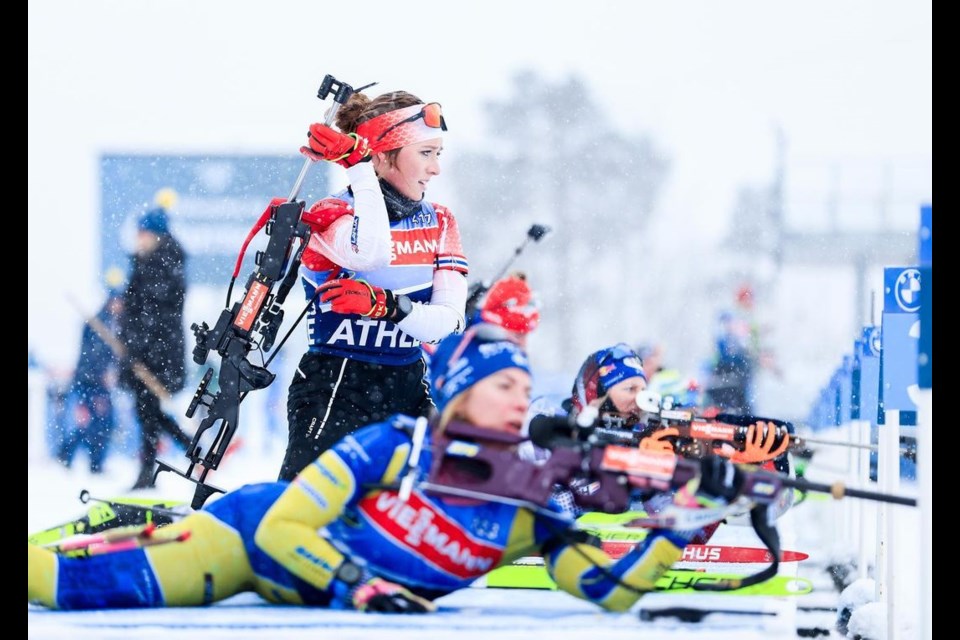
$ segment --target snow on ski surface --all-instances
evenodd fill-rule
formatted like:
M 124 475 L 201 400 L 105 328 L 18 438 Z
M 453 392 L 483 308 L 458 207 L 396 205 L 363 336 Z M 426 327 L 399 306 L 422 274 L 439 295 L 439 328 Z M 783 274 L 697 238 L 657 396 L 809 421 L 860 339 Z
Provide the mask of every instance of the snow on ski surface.
M 421 616 L 390 616 L 310 608 L 269 605 L 254 594 L 242 594 L 205 608 L 57 612 L 28 604 L 28 637 L 37 640 L 106 640 L 132 638 L 192 640 L 299 639 L 309 636 L 343 639 L 379 638 L 388 632 L 391 639 L 462 640 L 525 638 L 541 634 L 552 639 L 682 638 L 751 640 L 797 637 L 797 628 L 829 631 L 832 638 L 842 637 L 835 629 L 836 614 L 832 611 L 802 611 L 796 607 L 835 607 L 840 596 L 823 567 L 836 558 L 854 559 L 857 553 L 839 527 L 845 519 L 840 509 L 855 506 L 852 498 L 839 501 L 809 500 L 789 510 L 778 522 L 783 548 L 810 553 L 808 561 L 781 564 L 781 573 L 809 578 L 815 584 L 812 594 L 786 598 L 708 594 L 683 595 L 659 593 L 646 595 L 628 613 L 609 613 L 560 591 L 470 588 L 441 598 L 437 614 Z M 85 468 L 85 459 L 80 455 L 70 471 L 36 452 L 30 456 L 28 472 L 28 534 L 72 519 L 87 510 L 77 497 L 84 488 L 99 499 L 131 495 L 190 501 L 194 485 L 170 473 L 161 473 L 154 490 L 128 492 L 137 471 L 136 463 L 115 452 L 107 461 L 105 474 L 93 477 Z M 896 586 L 898 628 L 906 639 L 918 634 L 919 580 L 917 541 L 919 524 L 916 508 L 896 507 L 893 513 L 899 527 L 892 551 L 897 559 Z M 209 483 L 227 490 L 248 482 L 273 481 L 283 454 L 282 443 L 262 441 L 256 425 L 251 422 L 244 427 L 244 445 L 207 478 Z M 672 617 L 641 622 L 638 610 L 680 607 L 760 612 L 755 614 L 713 613 L 697 623 L 683 623 Z M 762 546 L 748 524 L 735 520 L 720 527 L 710 544 Z M 836 479 L 845 452 L 823 451 L 820 466 L 808 467 L 807 477 L 818 482 Z M 882 607 L 868 606 L 877 635 L 885 634 Z M 710 571 L 752 572 L 761 565 L 709 565 Z M 184 470 L 188 459 L 176 449 L 159 458 Z M 872 532 L 876 516 L 875 503 L 864 502 L 868 531 Z M 898 494 L 915 496 L 915 486 L 903 482 Z

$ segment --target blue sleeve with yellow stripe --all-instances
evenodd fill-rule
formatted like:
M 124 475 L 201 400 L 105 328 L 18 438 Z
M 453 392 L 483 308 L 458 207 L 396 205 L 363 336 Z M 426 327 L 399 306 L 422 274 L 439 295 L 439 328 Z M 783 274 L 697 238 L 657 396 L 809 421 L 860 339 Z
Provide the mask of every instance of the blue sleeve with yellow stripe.
M 255 542 L 260 549 L 312 588 L 327 591 L 339 566 L 344 560 L 344 555 L 317 531 L 334 522 L 362 496 L 364 485 L 392 482 L 402 469 L 408 456 L 410 439 L 405 430 L 394 427 L 392 421 L 369 425 L 347 436 L 309 465 L 298 475 L 265 514 L 256 531 Z
M 558 533 L 558 526 L 540 517 L 537 527 L 537 537 L 543 551 L 547 570 L 559 588 L 579 598 L 593 602 L 610 611 L 626 611 L 646 592 L 654 590 L 657 580 L 679 560 L 690 538 L 689 532 L 655 529 L 638 545 L 618 560 L 613 560 L 600 548 L 566 538 L 564 533 Z

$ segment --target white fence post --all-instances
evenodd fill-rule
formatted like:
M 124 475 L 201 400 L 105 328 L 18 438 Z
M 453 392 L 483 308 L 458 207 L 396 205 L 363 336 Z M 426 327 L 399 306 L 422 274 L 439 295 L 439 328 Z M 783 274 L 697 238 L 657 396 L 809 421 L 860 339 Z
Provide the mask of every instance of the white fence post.
M 895 625 L 895 560 L 893 549 L 895 542 L 895 527 L 891 504 L 884 502 L 878 506 L 878 522 L 877 571 L 876 594 L 878 601 L 884 602 L 887 613 L 887 640 L 896 640 Z M 879 427 L 878 444 L 878 483 L 880 491 L 887 493 L 896 493 L 899 487 L 900 469 L 900 446 L 899 442 L 900 426 L 900 412 L 896 410 L 885 410 L 885 424 Z
M 932 389 L 919 389 L 918 416 L 917 453 L 917 477 L 919 484 L 919 498 L 918 502 L 921 538 L 918 544 L 920 551 L 920 627 L 922 640 L 932 640 L 932 464 Z

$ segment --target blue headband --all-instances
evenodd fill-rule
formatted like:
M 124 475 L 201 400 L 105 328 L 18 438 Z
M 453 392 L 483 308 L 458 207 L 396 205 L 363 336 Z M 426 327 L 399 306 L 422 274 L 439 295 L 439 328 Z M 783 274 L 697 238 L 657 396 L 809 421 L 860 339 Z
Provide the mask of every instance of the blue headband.
M 530 374 L 529 362 L 526 355 L 518 345 L 504 338 L 491 339 L 494 334 L 485 337 L 483 333 L 489 333 L 489 329 L 484 325 L 476 325 L 461 335 L 455 334 L 449 336 L 440 342 L 431 358 L 430 373 L 431 392 L 434 403 L 441 414 L 453 399 L 479 381 L 501 370 L 508 368 L 518 368 Z

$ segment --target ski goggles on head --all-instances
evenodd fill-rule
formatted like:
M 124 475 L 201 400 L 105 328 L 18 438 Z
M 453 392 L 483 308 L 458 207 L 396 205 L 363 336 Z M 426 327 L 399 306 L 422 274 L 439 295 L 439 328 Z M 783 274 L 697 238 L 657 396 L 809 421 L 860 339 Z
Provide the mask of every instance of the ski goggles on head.
M 624 343 L 618 343 L 601 352 L 599 359 L 600 365 L 615 361 L 622 360 L 629 358 L 641 359 L 638 353 L 631 347 Z
M 379 142 L 391 131 L 404 124 L 414 122 L 421 118 L 424 120 L 424 124 L 428 127 L 436 129 L 438 128 L 442 131 L 447 131 L 447 127 L 441 109 L 441 104 L 436 102 L 426 104 L 415 114 L 388 127 L 376 138 L 375 142 Z
M 623 343 L 619 343 L 600 353 L 597 360 L 600 386 L 597 391 L 602 391 L 601 395 L 603 395 L 619 382 L 630 377 L 638 376 L 646 380 L 641 359 L 631 347 Z

